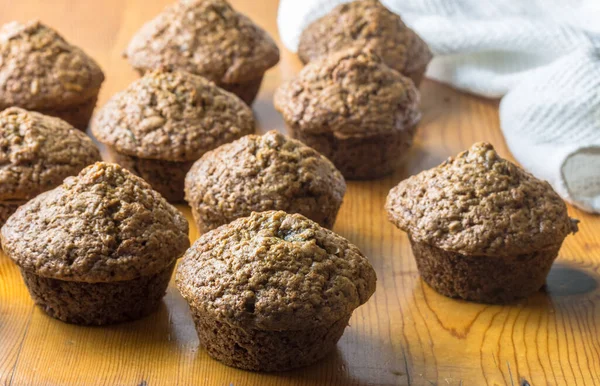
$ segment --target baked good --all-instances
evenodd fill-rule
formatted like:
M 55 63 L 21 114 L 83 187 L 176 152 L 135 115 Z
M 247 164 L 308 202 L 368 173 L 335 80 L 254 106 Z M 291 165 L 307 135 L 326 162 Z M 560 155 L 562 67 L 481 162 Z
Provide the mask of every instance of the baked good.
M 101 160 L 99 151 L 88 137 L 61 119 L 44 115 L 19 108 L 13 107 L 0 112 L 0 227 L 17 208 L 38 194 L 60 185 L 66 177 L 78 174 L 84 167 Z
M 181 202 L 184 198 L 184 184 L 185 176 L 195 160 L 210 150 L 256 131 L 252 111 L 236 96 L 219 88 L 204 78 L 187 73 L 158 70 L 150 72 L 113 97 L 98 113 L 92 122 L 92 132 L 99 141 L 105 144 L 113 161 L 120 164 L 147 181 L 170 202 Z
M 384 64 L 378 55 L 352 48 L 309 63 L 295 79 L 282 85 L 275 93 L 274 101 L 276 109 L 280 111 L 293 137 L 312 147 L 330 159 L 347 179 L 373 179 L 390 173 L 403 161 L 411 145 L 421 114 L 419 110 L 419 94 L 412 81 Z
M 212 357 L 230 366 L 257 371 L 281 371 L 308 365 L 317 361 L 332 351 L 347 325 L 353 310 L 368 300 L 375 290 L 376 280 L 375 271 L 359 249 L 340 236 L 297 214 L 292 215 L 279 211 L 267 211 L 239 219 L 201 236 L 185 255 L 178 268 L 176 278 L 177 285 L 190 307 L 201 344 Z
M 241 217 L 245 217 L 256 211 L 283 210 L 289 213 L 300 213 L 327 228 L 332 228 L 343 199 L 346 187 L 343 177 L 331 162 L 314 150 L 298 141 L 289 138 L 275 131 L 270 131 L 263 136 L 250 135 L 206 153 L 201 159 L 196 162 L 186 177 L 185 186 L 186 197 L 200 232 L 206 232 Z
M 213 81 L 219 86 L 237 95 L 248 104 L 252 103 L 258 93 L 264 73 L 279 62 L 279 51 L 275 43 L 269 35 L 245 16 L 237 12 L 225 0 L 179 0 L 141 28 L 132 39 L 125 54 L 132 66 L 142 74 L 153 69 L 164 67 L 185 71 L 202 76 Z
M 323 57 L 352 46 L 369 49 L 379 54 L 387 65 L 410 78 L 418 87 L 422 79 L 428 64 L 433 57 L 426 43 L 412 30 L 406 26 L 398 15 L 390 11 L 377 0 L 357 0 L 352 2 L 339 5 L 326 15 L 310 24 L 302 33 L 299 42 L 298 55 L 304 63 Z
M 66 322 L 80 324 L 101 325 L 140 318 L 157 308 L 165 292 L 177 259 L 189 248 L 188 224 L 184 216 L 168 203 L 144 181 L 117 165 L 99 162 L 82 170 L 78 176 L 67 178 L 61 186 L 38 196 L 19 208 L 9 219 L 1 230 L 2 249 L 19 267 L 33 300 L 49 315 Z
M 500 157 L 489 143 L 476 143 L 468 150 L 436 167 L 404 180 L 391 190 L 387 199 L 386 207 L 390 221 L 408 234 L 420 274 L 427 283 L 443 295 L 487 303 L 504 303 L 528 296 L 541 288 L 566 236 L 577 231 L 577 221 L 569 218 L 565 204 L 547 182 L 539 180 L 512 163 Z
M 99 91 L 104 78 L 103 72 L 95 61 L 78 48 L 71 45 L 54 30 L 37 21 L 32 21 L 25 24 L 14 22 L 6 24 L 0 28 L 0 98 L 0 110 L 15 106 L 40 112 L 44 114 L 59 117 L 84 132 L 94 109 Z

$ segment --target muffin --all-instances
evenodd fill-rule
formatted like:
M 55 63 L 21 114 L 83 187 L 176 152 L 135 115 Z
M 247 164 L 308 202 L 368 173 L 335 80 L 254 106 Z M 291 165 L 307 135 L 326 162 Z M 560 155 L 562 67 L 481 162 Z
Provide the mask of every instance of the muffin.
M 184 179 L 194 161 L 210 150 L 256 131 L 252 111 L 236 96 L 219 88 L 204 78 L 187 73 L 158 70 L 147 74 L 116 95 L 98 112 L 92 124 L 92 132 L 99 141 L 105 144 L 112 160 L 143 178 L 168 200 L 172 202 L 181 202 L 184 198 Z
M 87 325 L 102 325 L 140 318 L 157 308 L 165 292 L 177 260 L 189 246 L 188 224 L 184 216 L 168 203 L 144 181 L 117 165 L 99 162 L 84 169 L 78 176 L 67 178 L 61 186 L 38 196 L 19 208 L 1 229 L 1 240 L 4 251 L 18 266 L 33 299 L 48 315 L 66 322 Z
M 225 0 L 181 0 L 166 8 L 163 13 L 144 25 L 132 39 L 125 53 L 132 66 L 142 74 L 153 69 L 164 67 L 185 71 L 202 76 L 213 81 L 219 86 L 237 95 L 249 105 L 253 102 L 259 90 L 265 72 L 279 62 L 279 51 L 273 39 L 262 29 L 245 16 L 236 12 Z
M 104 78 L 103 73 L 97 63 L 80 49 L 71 45 L 54 30 L 36 21 L 25 23 L 12 22 L 4 25 L 0 30 L 0 101 L 0 110 L 15 106 L 61 118 L 76 128 L 85 131 L 94 109 L 99 91 Z
M 276 109 L 281 112 L 292 136 L 312 147 L 330 159 L 347 179 L 373 179 L 389 174 L 403 161 L 411 145 L 421 114 L 419 110 L 419 93 L 411 80 L 385 65 L 380 57 L 371 52 L 365 52 L 358 49 L 350 49 L 310 63 L 302 70 L 297 78 L 281 86 L 275 93 L 274 101 Z
M 250 135 L 207 153 L 195 163 L 185 179 L 185 194 L 200 232 L 206 232 L 239 218 L 249 216 L 253 211 L 283 210 L 289 213 L 299 213 L 327 228 L 332 228 L 345 193 L 346 187 L 343 177 L 331 162 L 314 150 L 275 131 L 271 131 L 263 136 Z
M 569 218 L 565 204 L 547 182 L 538 179 L 498 155 L 489 143 L 476 143 L 470 149 L 436 167 L 404 180 L 389 192 L 386 207 L 390 221 L 408 234 L 419 271 L 425 282 L 443 295 L 486 303 L 504 303 L 528 296 L 541 288 L 566 236 L 577 231 L 577 221 Z
M 99 151 L 88 137 L 61 119 L 44 115 L 19 108 L 13 107 L 0 112 L 0 228 L 18 207 L 37 195 L 60 185 L 66 177 L 78 174 L 84 167 L 101 160 Z
M 201 344 L 212 357 L 230 366 L 255 371 L 281 371 L 308 365 L 317 361 L 332 351 L 347 325 L 354 309 L 366 302 L 375 291 L 376 275 L 371 265 L 358 248 L 342 237 L 297 214 L 291 215 L 281 211 L 267 211 L 236 220 L 204 235 L 188 250 L 178 268 L 176 278 L 177 286 L 189 304 Z
M 363 48 L 368 48 L 379 54 L 387 65 L 408 77 L 418 86 L 422 79 L 432 55 L 426 43 L 412 30 L 406 26 L 398 15 L 388 10 L 377 0 L 358 0 L 353 2 L 339 5 L 328 14 L 312 23 L 302 32 L 299 43 L 298 54 L 301 60 L 305 63 L 323 57 L 352 46 Z

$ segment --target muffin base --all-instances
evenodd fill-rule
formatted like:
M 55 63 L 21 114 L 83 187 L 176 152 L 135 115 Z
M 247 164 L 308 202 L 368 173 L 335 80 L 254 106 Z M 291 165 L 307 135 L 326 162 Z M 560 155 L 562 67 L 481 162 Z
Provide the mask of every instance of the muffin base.
M 342 202 L 337 203 L 330 201 L 325 202 L 312 200 L 309 196 L 305 198 L 299 198 L 287 208 L 282 208 L 274 207 L 263 210 L 283 210 L 291 214 L 298 213 L 316 222 L 323 227 L 329 229 L 333 229 Z M 216 221 L 214 216 L 212 221 L 199 213 L 194 203 L 190 203 L 191 210 L 194 221 L 200 234 L 206 233 L 221 226 L 229 223 L 238 218 L 249 216 L 253 211 L 245 213 L 239 212 L 239 216 L 232 218 L 219 217 Z
M 332 161 L 346 179 L 365 180 L 380 178 L 392 173 L 404 160 L 412 143 L 414 134 L 416 130 L 416 125 L 398 132 L 362 138 L 337 138 L 332 133 L 318 134 L 309 134 L 291 127 L 292 136 L 318 151 Z
M 262 82 L 264 75 L 262 75 L 258 78 L 256 78 L 249 81 L 237 83 L 226 83 L 216 84 L 220 87 L 236 95 L 241 99 L 249 106 L 251 106 L 259 92 Z
M 74 127 L 82 131 L 86 131 L 97 102 L 97 96 L 81 104 L 62 109 L 57 109 L 39 110 L 39 112 L 43 114 L 60 118 L 70 124 Z
M 424 67 L 410 72 L 407 72 L 403 74 L 411 79 L 418 89 L 424 77 L 427 67 Z
M 19 206 L 23 205 L 26 201 L 0 201 L 0 226 L 1 228 L 4 224 L 13 213 L 17 210 Z
M 105 325 L 138 319 L 152 312 L 157 309 L 165 293 L 173 271 L 175 267 L 175 261 L 169 267 L 152 276 L 146 276 L 126 281 L 98 283 L 91 283 L 67 281 L 42 277 L 28 271 L 21 269 L 22 276 L 35 303 L 43 309 L 50 316 L 68 323 L 83 325 Z
M 245 329 L 220 322 L 193 309 L 192 313 L 201 345 L 205 348 L 210 356 L 229 366 L 246 370 L 271 372 L 288 370 L 309 365 L 320 360 L 332 351 L 343 334 L 351 315 L 346 315 L 330 326 L 297 331 L 266 331 L 250 329 Z
M 149 159 L 145 159 L 127 155 L 120 153 L 111 147 L 107 146 L 107 152 L 111 160 L 132 172 L 146 181 L 167 200 L 172 203 L 180 203 L 184 202 L 184 189 L 185 177 L 187 173 L 192 166 L 194 162 L 179 162 Z
M 507 257 L 469 256 L 443 250 L 411 239 L 412 248 L 420 274 L 424 281 L 440 294 L 450 297 L 484 303 L 501 304 L 506 303 L 529 296 L 542 288 L 552 265 L 558 254 L 561 244 L 533 253 Z

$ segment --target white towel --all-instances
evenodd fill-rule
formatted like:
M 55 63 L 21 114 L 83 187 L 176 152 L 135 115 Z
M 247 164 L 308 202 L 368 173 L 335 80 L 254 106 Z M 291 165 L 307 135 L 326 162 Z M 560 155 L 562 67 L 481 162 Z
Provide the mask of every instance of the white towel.
M 427 71 L 427 77 L 449 84 L 454 87 L 487 97 L 503 97 L 500 110 L 501 125 L 508 145 L 515 158 L 533 174 L 550 182 L 558 193 L 567 201 L 585 210 L 600 213 L 600 0 L 382 0 L 383 4 L 396 13 L 428 43 L 435 56 Z M 309 23 L 324 15 L 337 5 L 349 0 L 281 0 L 278 18 L 280 36 L 287 48 L 296 51 L 300 34 Z

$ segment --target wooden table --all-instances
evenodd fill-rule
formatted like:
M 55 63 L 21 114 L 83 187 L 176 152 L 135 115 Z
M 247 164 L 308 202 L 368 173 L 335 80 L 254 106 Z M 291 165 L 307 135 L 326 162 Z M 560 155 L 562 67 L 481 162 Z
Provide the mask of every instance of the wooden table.
M 419 279 L 406 235 L 387 222 L 383 207 L 388 190 L 402 179 L 430 167 L 480 141 L 491 141 L 502 155 L 510 157 L 499 128 L 496 102 L 463 94 L 427 80 L 422 86 L 424 118 L 407 166 L 392 176 L 378 181 L 348 183 L 348 191 L 335 230 L 359 246 L 375 266 L 378 276 L 378 290 L 368 303 L 356 311 L 336 351 L 323 362 L 301 370 L 276 374 L 259 374 L 231 369 L 210 358 L 199 346 L 186 304 L 172 285 L 159 311 L 140 321 L 100 328 L 68 325 L 48 317 L 32 303 L 15 265 L 0 254 L 0 384 L 5 385 L 428 385 L 600 385 L 600 219 L 570 207 L 571 215 L 582 220 L 579 234 L 568 238 L 548 279 L 547 290 L 511 306 L 492 306 L 464 302 L 439 296 Z M 70 41 L 82 47 L 100 62 L 107 76 L 100 98 L 100 104 L 137 77 L 120 55 L 133 33 L 146 21 L 158 13 L 171 0 L 0 0 L 0 22 L 38 18 L 61 31 Z M 254 108 L 262 132 L 271 129 L 284 130 L 282 119 L 272 106 L 273 91 L 282 81 L 291 78 L 301 67 L 295 55 L 282 50 L 281 64 L 269 72 Z M 277 0 L 236 0 L 234 5 L 276 36 Z M 198 235 L 193 228 L 190 236 L 193 241 Z M 188 208 L 180 207 L 189 216 Z

